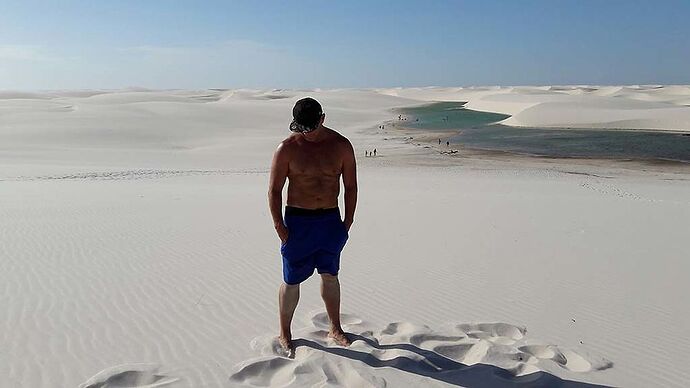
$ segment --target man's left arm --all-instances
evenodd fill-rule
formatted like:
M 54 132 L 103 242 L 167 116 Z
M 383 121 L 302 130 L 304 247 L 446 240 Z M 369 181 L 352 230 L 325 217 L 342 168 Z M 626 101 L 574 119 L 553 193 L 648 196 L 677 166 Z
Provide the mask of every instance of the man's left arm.
M 342 173 L 342 177 L 344 186 L 344 192 L 345 212 L 344 223 L 348 232 L 354 220 L 354 217 L 357 200 L 358 190 L 357 181 L 356 164 L 354 150 L 350 142 L 346 140 L 346 145 L 344 148 Z

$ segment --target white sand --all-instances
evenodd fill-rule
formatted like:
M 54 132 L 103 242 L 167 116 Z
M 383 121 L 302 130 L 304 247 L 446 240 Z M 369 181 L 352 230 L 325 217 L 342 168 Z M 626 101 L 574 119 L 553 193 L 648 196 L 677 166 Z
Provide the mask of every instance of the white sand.
M 690 86 L 627 86 L 623 87 L 569 86 L 549 86 L 547 87 L 510 87 L 385 89 L 379 91 L 383 93 L 426 100 L 467 101 L 467 108 L 477 110 L 508 114 L 512 116 L 501 123 L 506 125 L 517 126 L 579 128 L 647 129 L 656 130 L 690 131 Z
M 690 172 L 644 172 L 611 164 L 604 166 L 517 159 L 452 158 L 396 140 L 376 127 L 393 116 L 389 108 L 436 100 L 468 100 L 470 107 L 514 114 L 508 125 L 621 126 L 690 131 L 687 86 L 669 87 L 448 88 L 306 91 L 76 91 L 41 93 L 1 92 L 0 102 L 0 387 L 213 387 L 241 385 L 444 386 L 451 384 L 476 387 L 554 385 L 564 380 L 618 386 L 689 386 L 690 380 L 686 357 L 690 324 L 689 291 Z M 341 277 L 345 328 L 360 337 L 349 350 L 337 347 L 323 338 L 325 320 L 315 277 L 305 283 L 293 326 L 300 345 L 294 361 L 275 356 L 273 336 L 277 333 L 277 288 L 281 280 L 279 249 L 266 204 L 267 170 L 273 149 L 286 134 L 293 101 L 307 94 L 322 101 L 328 124 L 351 138 L 359 155 L 360 198 L 356 220 L 343 256 Z M 379 158 L 363 158 L 364 149 L 378 148 Z

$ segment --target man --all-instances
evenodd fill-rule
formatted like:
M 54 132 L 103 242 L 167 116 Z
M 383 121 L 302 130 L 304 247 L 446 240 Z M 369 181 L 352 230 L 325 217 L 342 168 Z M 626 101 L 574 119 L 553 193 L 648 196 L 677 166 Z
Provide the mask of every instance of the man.
M 294 354 L 291 332 L 291 321 L 299 299 L 299 285 L 313 274 L 315 268 L 321 276 L 321 293 L 330 322 L 329 337 L 342 346 L 348 346 L 350 342 L 340 325 L 340 287 L 338 277 L 340 262 L 340 254 L 348 238 L 349 230 L 353 222 L 357 198 L 356 164 L 352 145 L 343 135 L 323 125 L 325 116 L 319 103 L 310 97 L 298 100 L 293 109 L 293 120 L 289 128 L 293 133 L 278 146 L 272 161 L 269 190 L 269 206 L 276 231 L 281 242 L 284 281 L 279 292 L 280 332 L 279 341 L 282 348 L 290 355 Z M 341 175 L 344 186 L 345 217 L 342 221 L 338 205 Z M 284 220 L 282 214 L 282 191 L 287 177 L 288 181 L 287 202 Z

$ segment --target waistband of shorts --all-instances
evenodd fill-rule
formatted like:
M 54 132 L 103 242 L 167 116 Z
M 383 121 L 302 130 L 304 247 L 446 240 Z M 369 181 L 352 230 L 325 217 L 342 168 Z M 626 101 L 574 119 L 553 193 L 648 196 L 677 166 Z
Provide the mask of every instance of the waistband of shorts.
M 285 206 L 285 216 L 309 216 L 307 217 L 316 216 L 322 216 L 334 214 L 335 215 L 340 215 L 339 207 L 328 208 L 310 209 L 296 207 L 290 206 Z

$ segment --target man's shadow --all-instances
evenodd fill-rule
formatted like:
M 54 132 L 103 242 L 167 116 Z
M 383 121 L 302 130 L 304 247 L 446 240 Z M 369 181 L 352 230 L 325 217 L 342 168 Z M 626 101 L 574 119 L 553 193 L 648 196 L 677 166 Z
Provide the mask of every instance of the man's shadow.
M 403 350 L 415 353 L 421 356 L 422 360 L 416 360 L 401 356 L 386 360 L 382 360 L 368 353 L 362 352 L 340 347 L 326 347 L 314 341 L 300 338 L 293 341 L 295 348 L 302 346 L 325 352 L 350 359 L 360 361 L 374 368 L 387 367 L 430 378 L 450 384 L 460 386 L 476 388 L 517 387 L 574 387 L 578 388 L 601 387 L 605 386 L 562 379 L 547 372 L 542 371 L 523 376 L 514 376 L 509 371 L 492 365 L 482 364 L 466 365 L 445 357 L 435 352 L 423 349 L 408 343 L 381 345 L 377 341 L 355 334 L 347 333 L 351 341 L 363 341 L 375 349 L 386 350 L 392 349 Z

